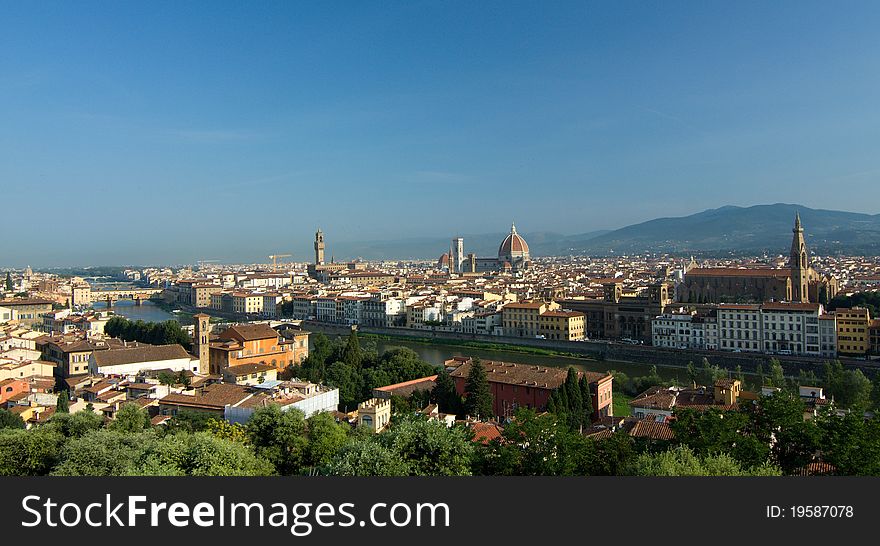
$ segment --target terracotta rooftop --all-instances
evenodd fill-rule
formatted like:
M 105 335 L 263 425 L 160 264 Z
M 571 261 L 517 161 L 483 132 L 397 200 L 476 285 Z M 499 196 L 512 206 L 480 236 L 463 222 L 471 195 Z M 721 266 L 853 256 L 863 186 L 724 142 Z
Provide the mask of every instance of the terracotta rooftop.
M 755 277 L 790 277 L 792 272 L 788 269 L 762 268 L 694 268 L 687 272 L 685 276 L 708 276 Z
M 521 364 L 487 360 L 481 362 L 486 371 L 489 382 L 501 383 L 531 387 L 553 389 L 557 388 L 565 381 L 567 374 L 567 368 L 556 368 L 525 364 Z M 612 377 L 607 373 L 584 371 L 578 372 L 580 376 L 586 376 L 588 382 L 593 383 Z M 470 371 L 472 360 L 468 359 L 449 374 L 453 377 L 467 377 Z
M 171 344 L 167 345 L 151 345 L 134 347 L 118 348 L 102 351 L 96 351 L 94 354 L 95 363 L 100 367 L 113 366 L 145 362 L 153 362 L 166 360 L 183 359 L 187 359 L 191 358 L 181 345 L 177 344 Z
M 256 324 L 240 324 L 232 326 L 228 328 L 219 334 L 218 338 L 225 341 L 234 339 L 240 341 L 250 341 L 274 338 L 278 338 L 278 333 L 272 328 L 264 323 L 258 323 Z

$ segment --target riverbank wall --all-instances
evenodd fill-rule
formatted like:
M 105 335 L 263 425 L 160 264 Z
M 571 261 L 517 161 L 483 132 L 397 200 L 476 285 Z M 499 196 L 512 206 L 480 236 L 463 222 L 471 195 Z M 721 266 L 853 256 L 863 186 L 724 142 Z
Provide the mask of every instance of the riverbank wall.
M 746 373 L 755 373 L 759 365 L 768 373 L 771 358 L 778 358 L 787 375 L 798 375 L 799 370 L 812 371 L 821 376 L 827 358 L 821 358 L 714 351 L 680 350 L 607 341 L 567 341 L 484 335 L 434 330 L 422 330 L 357 326 L 357 332 L 430 343 L 465 344 L 469 342 L 510 346 L 514 350 L 518 347 L 528 347 L 584 356 L 597 360 L 622 361 L 644 364 L 685 368 L 691 363 L 700 368 L 704 358 L 717 367 L 733 370 L 738 366 Z M 328 334 L 347 335 L 351 330 L 351 326 L 310 321 L 302 321 L 302 327 L 307 330 Z M 841 357 L 841 362 L 848 368 L 861 369 L 865 375 L 871 378 L 880 371 L 880 363 L 871 361 Z

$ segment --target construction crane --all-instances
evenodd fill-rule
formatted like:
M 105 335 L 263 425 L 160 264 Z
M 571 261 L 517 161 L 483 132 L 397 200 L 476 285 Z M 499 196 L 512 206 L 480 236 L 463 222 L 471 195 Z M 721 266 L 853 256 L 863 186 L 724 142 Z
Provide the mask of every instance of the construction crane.
M 277 259 L 279 258 L 290 257 L 293 255 L 291 254 L 277 254 L 267 256 L 273 260 L 273 272 L 277 271 Z

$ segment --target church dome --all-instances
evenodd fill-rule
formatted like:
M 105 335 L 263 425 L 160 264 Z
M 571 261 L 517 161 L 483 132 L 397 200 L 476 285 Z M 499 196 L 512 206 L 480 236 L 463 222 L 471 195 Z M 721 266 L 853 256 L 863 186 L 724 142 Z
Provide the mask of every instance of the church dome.
M 510 234 L 503 240 L 499 248 L 498 255 L 499 260 L 509 260 L 513 258 L 529 258 L 529 248 L 526 242 L 516 231 L 515 225 L 512 225 Z
M 447 253 L 443 253 L 438 260 L 437 264 L 437 268 L 442 270 L 443 269 L 448 267 L 449 265 L 449 256 Z

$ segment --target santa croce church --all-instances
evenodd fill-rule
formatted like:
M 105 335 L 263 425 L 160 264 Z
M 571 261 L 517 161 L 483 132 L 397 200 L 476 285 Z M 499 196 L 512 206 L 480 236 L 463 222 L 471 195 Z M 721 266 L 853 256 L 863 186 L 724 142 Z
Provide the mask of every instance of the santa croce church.
M 806 302 L 827 304 L 838 292 L 838 280 L 832 276 L 822 276 L 810 266 L 809 253 L 804 240 L 804 234 L 799 215 L 797 213 L 794 228 L 788 268 L 693 268 L 686 272 L 683 285 L 679 293 L 683 303 L 757 303 L 773 301 Z

